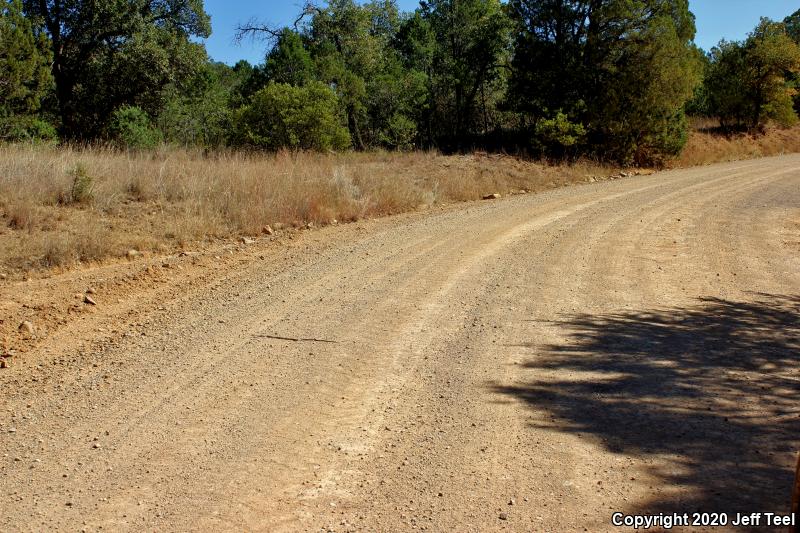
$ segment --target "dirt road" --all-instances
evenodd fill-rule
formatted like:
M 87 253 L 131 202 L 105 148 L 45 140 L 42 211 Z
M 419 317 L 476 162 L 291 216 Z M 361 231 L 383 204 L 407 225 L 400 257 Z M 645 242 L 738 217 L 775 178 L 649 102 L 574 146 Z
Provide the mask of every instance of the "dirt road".
M 98 306 L 66 322 L 0 374 L 0 530 L 213 531 L 611 531 L 611 512 L 787 511 L 800 428 L 800 156 L 786 156 L 619 180 L 302 233 L 290 246 L 257 243 L 214 269 L 190 256 L 175 258 L 163 280 L 135 287 L 112 302 L 102 288 L 95 294 Z M 44 282 L 3 286 L 3 301 L 21 301 L 21 293 L 103 281 L 111 271 L 99 269 Z

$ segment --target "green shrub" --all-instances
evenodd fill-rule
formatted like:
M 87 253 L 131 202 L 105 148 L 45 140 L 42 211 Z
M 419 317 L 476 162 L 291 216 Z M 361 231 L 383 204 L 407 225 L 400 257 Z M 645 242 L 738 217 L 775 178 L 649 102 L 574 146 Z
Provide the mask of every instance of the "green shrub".
M 337 96 L 332 89 L 319 82 L 311 82 L 301 87 L 278 83 L 271 83 L 254 94 L 249 105 L 240 109 L 235 119 L 233 136 L 237 143 L 272 150 L 283 148 L 319 150 L 344 150 L 350 146 L 349 132 L 341 123 Z
M 89 203 L 94 199 L 94 180 L 88 173 L 87 168 L 81 163 L 77 163 L 71 172 L 72 180 L 70 190 L 61 196 L 60 203 L 65 204 L 73 204 L 78 203 L 82 204 Z
M 679 155 L 689 138 L 689 127 L 688 120 L 684 111 L 680 110 L 670 117 L 653 122 L 653 127 L 646 135 L 642 135 L 636 144 L 636 150 L 633 157 L 633 161 L 640 165 L 663 166 L 671 158 Z
M 552 148 L 557 147 L 570 147 L 575 145 L 582 141 L 586 134 L 585 127 L 580 123 L 571 122 L 564 112 L 558 111 L 553 118 L 539 120 L 536 125 L 535 130 L 536 140 L 548 147 Z
M 417 127 L 415 122 L 408 117 L 398 112 L 392 115 L 387 124 L 386 130 L 381 135 L 381 142 L 392 148 L 400 150 L 408 150 L 413 148 L 414 144 L 414 140 L 417 135 Z
M 135 149 L 147 149 L 154 148 L 162 142 L 162 135 L 160 131 L 153 127 L 150 117 L 141 108 L 134 106 L 122 106 L 113 113 L 109 128 L 111 139 L 120 147 Z
M 38 142 L 51 143 L 57 141 L 58 137 L 56 130 L 51 124 L 34 116 L 20 115 L 5 117 L 0 118 L 0 140 L 11 142 Z

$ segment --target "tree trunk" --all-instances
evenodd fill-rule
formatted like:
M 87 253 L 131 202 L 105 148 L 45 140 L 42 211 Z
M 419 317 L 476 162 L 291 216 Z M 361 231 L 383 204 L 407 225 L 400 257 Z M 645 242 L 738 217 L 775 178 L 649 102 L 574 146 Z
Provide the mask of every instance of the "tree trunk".
M 348 126 L 354 146 L 357 150 L 362 151 L 366 150 L 360 131 L 355 113 L 355 109 L 352 105 L 348 107 Z
M 59 112 L 61 121 L 60 128 L 61 137 L 68 139 L 74 139 L 80 137 L 75 118 L 73 99 L 73 94 L 75 83 L 74 78 L 63 71 L 63 66 L 54 62 L 53 70 L 56 94 L 58 102 Z

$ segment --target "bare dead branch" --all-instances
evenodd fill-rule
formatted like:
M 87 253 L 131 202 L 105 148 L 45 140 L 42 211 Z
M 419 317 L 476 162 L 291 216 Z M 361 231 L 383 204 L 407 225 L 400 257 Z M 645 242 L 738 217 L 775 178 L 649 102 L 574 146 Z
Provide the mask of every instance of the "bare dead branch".
M 275 26 L 268 23 L 260 22 L 253 18 L 247 22 L 237 26 L 234 40 L 238 45 L 246 39 L 250 39 L 256 41 L 262 41 L 273 42 L 278 39 L 283 30 L 282 27 Z
M 274 43 L 286 28 L 252 18 L 245 23 L 237 26 L 234 39 L 236 43 L 240 43 L 244 40 L 249 39 Z M 312 17 L 323 10 L 312 1 L 306 1 L 302 6 L 298 15 L 291 27 L 296 31 L 298 31 L 303 21 L 308 17 Z

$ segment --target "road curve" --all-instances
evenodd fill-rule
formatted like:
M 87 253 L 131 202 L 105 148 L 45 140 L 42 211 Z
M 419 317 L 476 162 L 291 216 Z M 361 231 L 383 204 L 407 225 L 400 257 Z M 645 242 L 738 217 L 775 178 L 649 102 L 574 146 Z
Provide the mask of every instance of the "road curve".
M 0 499 L 0 530 L 219 531 L 613 531 L 611 513 L 787 511 L 800 426 L 800 156 L 792 155 L 592 184 L 322 230 L 319 238 L 290 252 L 266 251 L 263 259 L 243 262 L 212 283 L 156 301 L 139 295 L 135 323 L 119 323 L 130 332 L 104 343 L 92 342 L 101 324 L 89 322 L 51 337 L 27 356 L 33 364 L 0 372 Z

